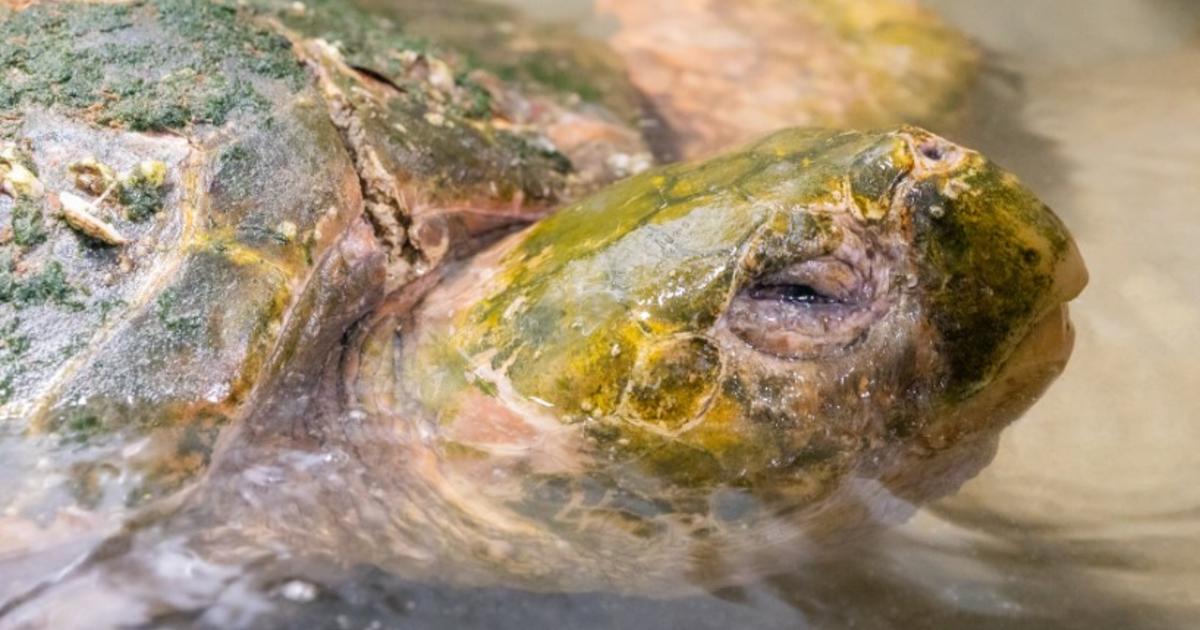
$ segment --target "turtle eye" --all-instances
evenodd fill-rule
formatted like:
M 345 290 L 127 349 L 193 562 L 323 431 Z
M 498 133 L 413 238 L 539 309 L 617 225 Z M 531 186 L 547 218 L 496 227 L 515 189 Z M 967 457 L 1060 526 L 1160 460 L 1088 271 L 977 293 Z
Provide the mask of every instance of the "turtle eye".
M 760 301 L 775 301 L 796 304 L 829 304 L 838 302 L 838 299 L 823 293 L 817 289 L 807 284 L 756 284 L 749 289 L 749 298 Z
M 741 339 L 759 351 L 783 358 L 808 358 L 838 351 L 859 339 L 870 323 L 874 290 L 867 276 L 850 263 L 831 257 L 800 262 L 752 281 L 736 295 L 726 314 L 727 325 Z

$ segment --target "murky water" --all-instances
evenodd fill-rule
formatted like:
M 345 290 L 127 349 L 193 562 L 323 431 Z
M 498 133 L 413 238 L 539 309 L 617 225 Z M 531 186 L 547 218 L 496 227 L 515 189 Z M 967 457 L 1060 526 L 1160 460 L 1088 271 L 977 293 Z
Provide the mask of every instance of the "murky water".
M 1073 307 L 1077 347 L 1069 369 L 1033 411 L 1006 432 L 995 462 L 953 497 L 922 509 L 914 519 L 866 544 L 853 558 L 694 599 L 656 600 L 604 595 L 533 594 L 500 588 L 465 590 L 431 587 L 368 569 L 321 579 L 319 592 L 306 582 L 284 583 L 262 626 L 373 628 L 811 627 L 826 628 L 1190 628 L 1200 624 L 1200 365 L 1200 222 L 1194 217 L 1200 193 L 1200 4 L 1186 0 L 1009 0 L 928 0 L 987 49 L 987 65 L 971 126 L 955 135 L 1019 174 L 1066 220 L 1077 239 L 1091 272 L 1091 285 Z M 607 26 L 583 1 L 512 0 L 530 11 L 554 20 L 577 21 L 586 33 L 604 32 Z M 189 625 L 195 617 L 160 618 L 162 624 Z M 0 577 L 18 581 L 22 568 L 9 565 Z M 186 571 L 205 570 L 193 561 Z

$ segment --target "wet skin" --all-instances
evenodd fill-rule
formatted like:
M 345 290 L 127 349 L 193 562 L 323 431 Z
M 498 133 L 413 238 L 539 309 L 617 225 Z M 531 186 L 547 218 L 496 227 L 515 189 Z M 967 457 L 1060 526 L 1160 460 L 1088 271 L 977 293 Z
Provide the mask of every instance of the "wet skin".
M 514 519 L 549 525 L 566 540 L 595 539 L 596 532 L 623 529 L 636 539 L 712 530 L 724 497 L 742 497 L 746 522 L 837 512 L 849 484 L 871 479 L 901 500 L 915 503 L 946 493 L 988 461 L 997 432 L 1027 408 L 1063 367 L 1072 341 L 1065 305 L 1087 281 L 1078 252 L 1060 220 L 1014 178 L 979 155 L 918 128 L 867 133 L 788 130 L 711 160 L 668 167 L 626 180 L 510 238 L 455 272 L 424 300 L 403 343 L 401 380 L 427 423 L 423 431 L 452 485 L 486 496 Z M 653 499 L 656 508 L 638 511 L 620 503 L 630 495 Z M 853 518 L 826 522 L 816 528 L 854 530 Z

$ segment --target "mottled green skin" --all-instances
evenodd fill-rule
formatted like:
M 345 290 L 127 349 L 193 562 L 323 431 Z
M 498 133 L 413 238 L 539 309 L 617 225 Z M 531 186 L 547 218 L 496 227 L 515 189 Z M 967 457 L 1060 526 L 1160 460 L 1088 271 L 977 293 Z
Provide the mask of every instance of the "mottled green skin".
M 941 205 L 944 215 L 936 218 L 926 213 L 915 215 L 915 238 L 923 285 L 931 289 L 927 299 L 928 312 L 942 339 L 948 363 L 944 385 L 949 402 L 957 402 L 982 388 L 999 367 L 1014 341 L 1024 335 L 1032 319 L 1060 297 L 1052 292 L 1056 265 L 1067 259 L 1072 241 L 1061 221 L 1027 189 L 1015 184 L 1014 177 L 991 167 L 969 170 L 956 178 L 971 192 L 948 199 L 939 192 L 948 183 L 942 176 L 920 184 L 912 193 L 916 204 Z
M 996 429 L 982 418 L 952 418 L 971 394 L 984 388 L 1037 320 L 1062 301 L 1054 276 L 1069 259 L 1069 236 L 1050 211 L 1012 177 L 982 158 L 913 127 L 872 133 L 789 130 L 709 161 L 676 165 L 634 177 L 572 206 L 527 231 L 504 256 L 478 301 L 411 343 L 404 376 L 447 434 L 475 412 L 479 392 L 509 406 L 525 402 L 585 435 L 586 470 L 618 488 L 655 481 L 653 499 L 677 498 L 670 511 L 698 498 L 705 507 L 718 488 L 736 488 L 795 508 L 826 494 L 852 471 L 912 447 L 948 448 L 964 438 Z M 863 241 L 884 278 L 880 297 L 886 309 L 859 340 L 839 352 L 789 359 L 757 352 L 724 329 L 722 319 L 738 291 L 788 264 L 829 255 L 852 236 Z M 446 437 L 451 457 L 459 448 L 488 449 Z M 579 479 L 566 474 L 552 483 L 578 488 Z

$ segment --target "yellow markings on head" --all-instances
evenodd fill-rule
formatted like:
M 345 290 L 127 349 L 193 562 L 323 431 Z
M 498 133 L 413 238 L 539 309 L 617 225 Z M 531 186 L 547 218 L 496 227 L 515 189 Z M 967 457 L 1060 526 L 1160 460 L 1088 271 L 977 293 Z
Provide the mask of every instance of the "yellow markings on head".
M 893 144 L 890 154 L 890 158 L 895 166 L 910 171 L 914 164 L 914 156 L 908 149 L 908 145 L 903 142 L 897 142 Z
M 740 425 L 745 413 L 742 403 L 719 391 L 703 416 L 701 421 L 690 426 L 679 438 L 683 442 L 719 457 L 721 453 L 745 446 L 746 438 Z

